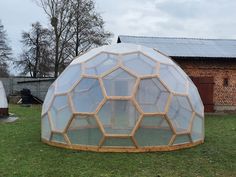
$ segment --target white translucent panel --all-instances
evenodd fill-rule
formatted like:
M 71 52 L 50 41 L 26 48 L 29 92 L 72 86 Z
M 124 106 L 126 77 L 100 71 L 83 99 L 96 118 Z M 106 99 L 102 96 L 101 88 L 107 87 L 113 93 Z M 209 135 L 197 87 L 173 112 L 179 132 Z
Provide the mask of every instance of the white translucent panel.
M 73 104 L 77 112 L 95 112 L 96 109 L 99 104 L 103 99 L 103 96 L 101 88 L 98 80 L 97 79 L 87 78 L 83 78 L 79 83 L 73 90 L 71 94 L 72 96 L 72 98 Z
M 171 91 L 181 93 L 186 93 L 187 87 L 187 80 L 186 76 L 185 76 L 178 71 L 175 66 L 161 64 L 160 69 L 160 78 L 167 86 Z
M 140 85 L 139 85 L 136 97 L 137 101 L 144 112 L 149 112 L 147 113 L 154 112 L 164 112 L 167 102 L 169 96 L 169 92 L 167 90 L 158 79 L 159 78 L 152 78 L 148 79 L 143 79 L 140 81 Z
M 91 116 L 76 116 L 71 123 L 67 131 L 67 134 L 69 138 L 71 143 L 74 144 L 87 145 L 91 145 L 98 146 L 101 139 L 103 135 L 99 128 L 95 118 Z
M 57 133 L 52 133 L 52 137 L 51 141 L 55 142 L 60 143 L 66 144 L 66 142 L 64 138 L 63 134 Z
M 91 75 L 99 75 L 105 72 L 106 72 L 111 69 L 115 66 L 117 65 L 118 61 L 118 56 L 116 55 L 109 54 L 105 53 L 101 53 L 92 59 L 87 61 L 85 64 L 85 73 Z
M 180 132 L 187 131 L 190 126 L 190 124 L 192 116 L 192 109 L 188 100 L 187 97 L 183 96 L 173 96 L 171 100 L 171 101 L 167 115 L 170 120 L 172 124 L 175 128 L 177 132 Z
M 141 47 L 141 51 L 157 61 L 163 63 L 170 64 L 174 64 L 174 63 L 171 58 L 168 57 L 161 54 L 154 49 L 152 48 L 150 48 L 143 46 Z
M 70 65 L 72 65 L 84 62 L 92 58 L 103 51 L 104 50 L 104 46 L 96 48 L 90 50 L 82 55 L 81 55 L 77 57 L 72 61 Z
M 69 65 L 60 75 L 56 81 L 56 93 L 63 93 L 68 92 L 79 79 L 80 79 L 81 75 L 81 65 L 79 64 L 75 64 L 77 65 Z
M 176 136 L 174 141 L 173 144 L 176 145 L 181 144 L 190 143 L 190 139 L 188 134 L 184 134 L 182 135 L 178 135 Z
M 112 101 L 107 101 L 102 107 L 98 114 L 100 120 L 107 134 L 130 134 L 137 121 L 139 117 L 139 113 L 138 112 L 134 106 L 130 101 L 120 100 L 110 100 Z
M 53 102 L 52 106 L 56 108 L 58 110 L 63 108 L 67 106 L 68 106 L 68 97 L 65 95 L 61 95 L 63 96 L 56 96 Z
M 134 145 L 131 139 L 129 138 L 110 138 L 110 137 L 106 139 L 103 145 L 104 146 L 114 146 L 119 147 L 119 146 L 123 147 L 127 146 L 128 147 L 134 147 Z
M 204 125 L 203 118 L 199 117 L 200 116 L 195 116 L 193 122 L 192 128 L 191 137 L 193 141 L 202 140 L 204 135 L 204 127 L 203 127 Z
M 116 70 L 104 77 L 103 80 L 107 95 L 110 96 L 130 96 L 132 93 L 136 79 L 136 78 L 124 70 L 120 68 Z
M 66 127 L 68 123 L 71 118 L 72 114 L 70 107 L 68 104 L 68 97 L 64 95 L 65 96 L 56 96 L 52 104 L 52 106 L 49 111 L 51 117 L 52 123 L 52 127 L 54 131 L 63 132 Z
M 189 95 L 190 101 L 195 111 L 199 114 L 203 116 L 204 112 L 204 107 L 198 91 L 196 87 L 192 82 L 193 81 L 189 81 Z
M 41 125 L 41 138 L 48 140 L 50 140 L 51 134 L 51 130 L 49 121 L 48 116 L 49 115 L 44 115 L 46 116 L 42 117 L 41 122 L 42 120 Z
M 48 111 L 50 105 L 53 98 L 54 93 L 55 89 L 55 88 L 52 84 L 49 88 L 45 98 L 44 101 L 42 108 L 42 115 Z
M 0 82 L 0 108 L 8 108 L 8 104 L 6 96 L 5 90 L 1 81 Z
M 168 124 L 165 118 L 161 116 L 145 116 L 141 122 L 141 123 L 138 129 L 135 134 L 135 138 L 139 146 L 155 146 L 168 145 L 173 134 L 173 133 L 170 127 L 165 125 L 169 125 Z
M 124 55 L 122 58 L 123 62 L 125 67 L 131 71 L 139 75 L 147 75 L 156 74 L 157 72 L 157 63 L 152 60 L 146 56 L 140 53 L 133 53 L 135 54 Z

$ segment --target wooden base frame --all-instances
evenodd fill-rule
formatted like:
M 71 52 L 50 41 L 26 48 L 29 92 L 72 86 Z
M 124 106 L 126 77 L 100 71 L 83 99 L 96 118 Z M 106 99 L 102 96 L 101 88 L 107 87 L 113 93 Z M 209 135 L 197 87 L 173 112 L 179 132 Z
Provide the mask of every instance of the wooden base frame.
M 136 147 L 107 147 L 91 146 L 73 145 L 64 144 L 55 142 L 48 141 L 44 139 L 42 139 L 42 142 L 49 145 L 61 148 L 69 149 L 74 150 L 86 151 L 101 152 L 129 152 L 127 153 L 136 152 L 147 152 L 166 151 L 173 151 L 188 148 L 190 148 L 198 145 L 204 143 L 204 140 L 200 140 L 192 143 L 181 144 L 177 145 L 166 146 L 162 146 Z

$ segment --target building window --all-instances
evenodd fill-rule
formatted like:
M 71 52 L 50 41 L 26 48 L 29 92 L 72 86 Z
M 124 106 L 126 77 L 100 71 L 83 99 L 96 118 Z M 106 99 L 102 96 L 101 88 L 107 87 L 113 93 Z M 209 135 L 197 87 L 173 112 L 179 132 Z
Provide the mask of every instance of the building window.
M 227 87 L 229 84 L 229 79 L 228 78 L 224 78 L 223 85 L 223 86 Z

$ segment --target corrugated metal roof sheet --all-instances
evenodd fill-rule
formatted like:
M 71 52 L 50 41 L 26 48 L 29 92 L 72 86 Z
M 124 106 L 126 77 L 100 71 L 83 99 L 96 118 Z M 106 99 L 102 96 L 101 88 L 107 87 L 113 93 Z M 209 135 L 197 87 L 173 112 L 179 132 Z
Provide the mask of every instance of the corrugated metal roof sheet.
M 169 56 L 182 57 L 204 57 L 225 58 L 236 58 L 236 40 L 230 39 L 207 39 L 187 38 L 183 38 L 161 37 L 147 37 L 131 36 L 121 35 L 117 38 L 119 39 L 121 43 L 132 43 L 147 46 L 156 49 Z

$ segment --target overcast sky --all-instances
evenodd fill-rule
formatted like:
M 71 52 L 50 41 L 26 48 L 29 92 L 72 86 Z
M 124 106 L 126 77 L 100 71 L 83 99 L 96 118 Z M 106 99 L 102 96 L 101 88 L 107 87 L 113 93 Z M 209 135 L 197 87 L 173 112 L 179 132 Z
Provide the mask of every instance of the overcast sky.
M 183 37 L 214 38 L 236 38 L 236 0 L 95 0 L 98 13 L 100 12 L 106 23 L 106 29 L 112 32 L 115 36 L 112 42 L 116 42 L 117 35 L 121 34 L 132 35 L 152 36 Z M 49 25 L 47 18 L 42 9 L 35 4 L 33 0 L 0 0 L 0 18 L 6 30 L 15 56 L 21 51 L 21 45 L 19 41 L 23 30 L 27 30 L 30 28 L 30 24 L 39 21 L 45 26 Z

